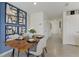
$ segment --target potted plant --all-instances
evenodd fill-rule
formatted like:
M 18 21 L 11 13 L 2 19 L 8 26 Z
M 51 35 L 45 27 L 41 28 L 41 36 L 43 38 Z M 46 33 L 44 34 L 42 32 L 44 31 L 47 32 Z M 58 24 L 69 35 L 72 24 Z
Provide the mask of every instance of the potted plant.
M 36 30 L 35 29 L 31 29 L 29 30 L 30 34 L 31 39 L 32 38 L 36 32 Z

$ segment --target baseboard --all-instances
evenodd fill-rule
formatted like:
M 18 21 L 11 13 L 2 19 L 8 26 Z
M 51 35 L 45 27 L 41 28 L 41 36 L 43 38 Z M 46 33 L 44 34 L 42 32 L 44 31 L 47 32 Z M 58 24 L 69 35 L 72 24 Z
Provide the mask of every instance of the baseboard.
M 12 52 L 13 49 L 11 49 L 7 51 L 1 54 L 0 53 L 0 57 L 5 57 L 3 56 L 9 53 Z

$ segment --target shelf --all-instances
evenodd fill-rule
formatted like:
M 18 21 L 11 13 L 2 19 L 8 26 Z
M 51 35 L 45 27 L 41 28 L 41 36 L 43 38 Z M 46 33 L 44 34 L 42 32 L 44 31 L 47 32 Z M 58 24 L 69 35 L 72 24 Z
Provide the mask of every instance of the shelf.
M 17 27 L 16 26 L 12 26 L 8 25 L 7 27 L 6 25 L 6 34 L 8 35 L 17 33 Z
M 19 9 L 8 4 L 5 5 L 7 5 L 6 8 L 6 18 L 5 22 L 6 20 L 5 25 L 5 29 L 6 29 L 5 33 L 5 37 L 9 35 L 18 34 L 20 35 L 26 32 L 26 13 L 23 11 Z

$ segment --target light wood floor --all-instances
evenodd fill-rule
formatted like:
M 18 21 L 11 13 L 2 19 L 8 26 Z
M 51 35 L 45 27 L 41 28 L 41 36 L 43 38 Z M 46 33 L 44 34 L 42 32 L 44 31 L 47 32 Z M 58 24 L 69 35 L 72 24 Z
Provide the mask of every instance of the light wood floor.
M 68 45 L 64 45 L 62 44 L 62 40 L 60 36 L 61 35 L 56 34 L 54 35 L 50 35 L 52 36 L 48 39 L 47 43 L 47 47 L 48 53 L 44 56 L 49 57 L 79 57 L 79 47 L 77 46 Z M 20 57 L 27 57 L 25 53 L 20 53 Z M 8 54 L 3 57 L 9 57 L 11 53 Z M 15 56 L 17 56 L 17 52 L 16 50 Z
M 48 53 L 45 55 L 48 57 L 79 57 L 79 46 L 67 45 L 63 45 L 62 42 L 62 37 L 61 39 L 60 35 L 55 34 L 57 35 L 52 35 L 50 39 L 48 40 L 47 45 Z

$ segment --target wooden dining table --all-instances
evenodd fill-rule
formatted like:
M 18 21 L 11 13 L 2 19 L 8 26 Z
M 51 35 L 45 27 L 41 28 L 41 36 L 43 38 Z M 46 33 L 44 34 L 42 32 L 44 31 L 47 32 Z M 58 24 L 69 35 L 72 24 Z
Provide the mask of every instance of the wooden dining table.
M 31 48 L 36 44 L 37 44 L 38 41 L 37 40 L 33 41 L 22 40 L 18 39 L 16 39 L 12 40 L 6 41 L 6 45 L 12 48 L 13 48 L 13 50 L 11 56 L 14 57 L 14 53 L 16 48 L 18 51 L 18 57 L 20 52 L 24 52 L 27 53 L 27 58 L 29 55 L 29 49 Z

